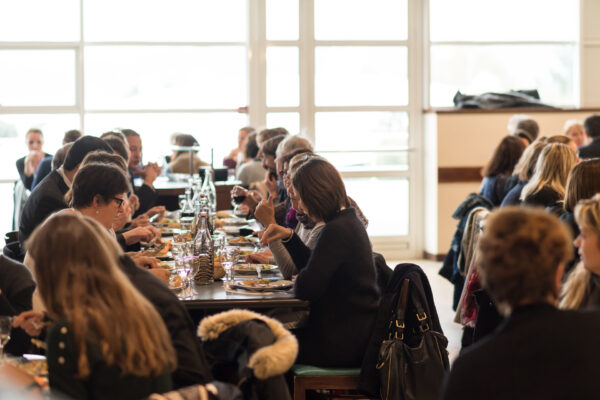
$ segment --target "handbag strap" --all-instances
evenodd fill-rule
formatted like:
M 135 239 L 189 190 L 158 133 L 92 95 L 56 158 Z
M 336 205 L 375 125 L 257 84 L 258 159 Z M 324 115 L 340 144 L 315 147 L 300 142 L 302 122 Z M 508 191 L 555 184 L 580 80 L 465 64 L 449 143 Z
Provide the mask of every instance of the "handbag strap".
M 399 297 L 396 302 L 396 308 L 390 321 L 389 339 L 393 338 L 403 340 L 404 336 L 404 332 L 405 324 L 404 319 L 405 311 L 407 307 L 408 303 L 409 279 L 404 279 L 402 283 L 400 292 Z
M 423 305 L 420 291 L 414 287 L 411 287 L 410 280 L 407 278 L 403 280 L 396 309 L 394 316 L 390 322 L 390 327 L 389 338 L 404 340 L 405 318 L 408 305 L 408 300 L 409 296 L 416 313 L 416 318 L 419 324 L 419 331 L 424 332 L 430 329 L 430 318 Z

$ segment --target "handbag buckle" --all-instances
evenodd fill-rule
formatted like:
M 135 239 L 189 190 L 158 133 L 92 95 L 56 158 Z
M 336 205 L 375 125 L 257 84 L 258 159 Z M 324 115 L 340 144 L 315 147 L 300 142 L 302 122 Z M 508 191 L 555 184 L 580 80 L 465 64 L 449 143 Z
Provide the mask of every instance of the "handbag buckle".
M 401 324 L 400 324 L 397 319 L 395 322 L 396 327 L 402 329 L 406 328 L 405 327 L 405 325 L 403 321 Z
M 424 311 L 421 317 L 418 312 L 416 315 L 416 316 L 419 322 L 421 322 L 427 319 L 427 315 Z

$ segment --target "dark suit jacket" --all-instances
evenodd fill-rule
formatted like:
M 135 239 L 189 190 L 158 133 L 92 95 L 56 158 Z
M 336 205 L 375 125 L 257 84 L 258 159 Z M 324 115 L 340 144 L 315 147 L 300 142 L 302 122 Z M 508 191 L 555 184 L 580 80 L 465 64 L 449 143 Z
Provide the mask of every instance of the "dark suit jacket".
M 53 156 L 46 156 L 41 162 L 33 176 L 33 180 L 32 184 L 31 189 L 35 188 L 51 171 L 52 169 Z
M 134 218 L 143 213 L 147 211 L 157 202 L 158 196 L 155 190 L 148 185 L 144 184 L 138 187 L 135 186 L 133 177 L 130 173 L 130 182 L 135 194 L 139 197 L 140 207 L 134 214 Z
M 579 150 L 579 158 L 584 159 L 600 157 L 600 138 L 594 138 L 588 145 L 580 147 Z
M 26 157 L 21 157 L 23 158 L 19 158 L 16 162 L 16 167 L 23 183 L 28 190 L 32 190 L 32 184 L 34 179 L 34 175 L 32 175 L 28 177 L 25 175 L 25 161 Z M 47 157 L 51 157 L 53 156 L 47 153 L 44 153 L 46 158 Z
M 136 265 L 128 256 L 122 256 L 121 261 L 121 267 L 124 273 L 128 276 L 132 283 L 146 299 L 152 303 L 164 321 L 171 338 L 177 357 L 177 368 L 172 375 L 174 389 L 197 384 L 204 384 L 212 381 L 211 372 L 195 332 L 193 323 L 185 308 L 175 295 L 169 290 L 167 286 L 154 276 Z
M 46 219 L 51 214 L 59 210 L 67 208 L 67 204 L 65 203 L 64 196 L 68 190 L 68 187 L 60 174 L 55 169 L 33 190 L 23 209 L 19 229 L 19 240 L 22 246 L 34 229 Z
M 598 346 L 598 332 L 600 332 L 600 311 L 584 312 L 559 310 L 548 304 L 535 304 L 518 308 L 502 324 L 494 334 L 471 346 L 455 361 L 445 385 L 445 390 L 442 398 L 446 400 L 492 399 L 598 399 L 600 395 L 600 385 L 597 374 L 598 359 L 600 361 L 600 346 Z

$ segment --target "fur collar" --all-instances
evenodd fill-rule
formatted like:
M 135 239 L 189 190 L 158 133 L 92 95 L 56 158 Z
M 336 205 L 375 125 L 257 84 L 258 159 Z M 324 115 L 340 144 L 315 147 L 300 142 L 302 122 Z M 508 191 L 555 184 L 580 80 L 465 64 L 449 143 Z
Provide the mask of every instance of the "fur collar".
M 255 376 L 260 379 L 265 379 L 274 376 L 283 374 L 289 370 L 295 361 L 298 351 L 298 344 L 297 340 L 279 321 L 248 310 L 234 309 L 204 318 L 201 322 L 198 328 L 198 334 L 202 340 L 214 340 L 224 331 L 244 321 L 252 319 L 258 319 L 265 322 L 277 339 L 273 344 L 264 347 L 256 351 L 250 358 L 248 363 L 248 367 L 254 370 Z

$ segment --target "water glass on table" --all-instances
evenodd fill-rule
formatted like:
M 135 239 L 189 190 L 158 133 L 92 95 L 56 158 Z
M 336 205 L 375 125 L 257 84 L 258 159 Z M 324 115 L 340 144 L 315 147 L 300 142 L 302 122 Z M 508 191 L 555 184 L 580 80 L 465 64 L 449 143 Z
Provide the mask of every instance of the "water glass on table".
M 4 353 L 4 347 L 10 339 L 10 335 L 12 326 L 12 316 L 0 316 L 0 358 L 2 358 Z
M 238 247 L 223 247 L 219 252 L 219 256 L 221 264 L 224 269 L 226 273 L 226 283 L 229 284 L 232 280 L 233 282 L 232 271 L 233 266 L 238 262 L 240 255 L 240 251 Z

